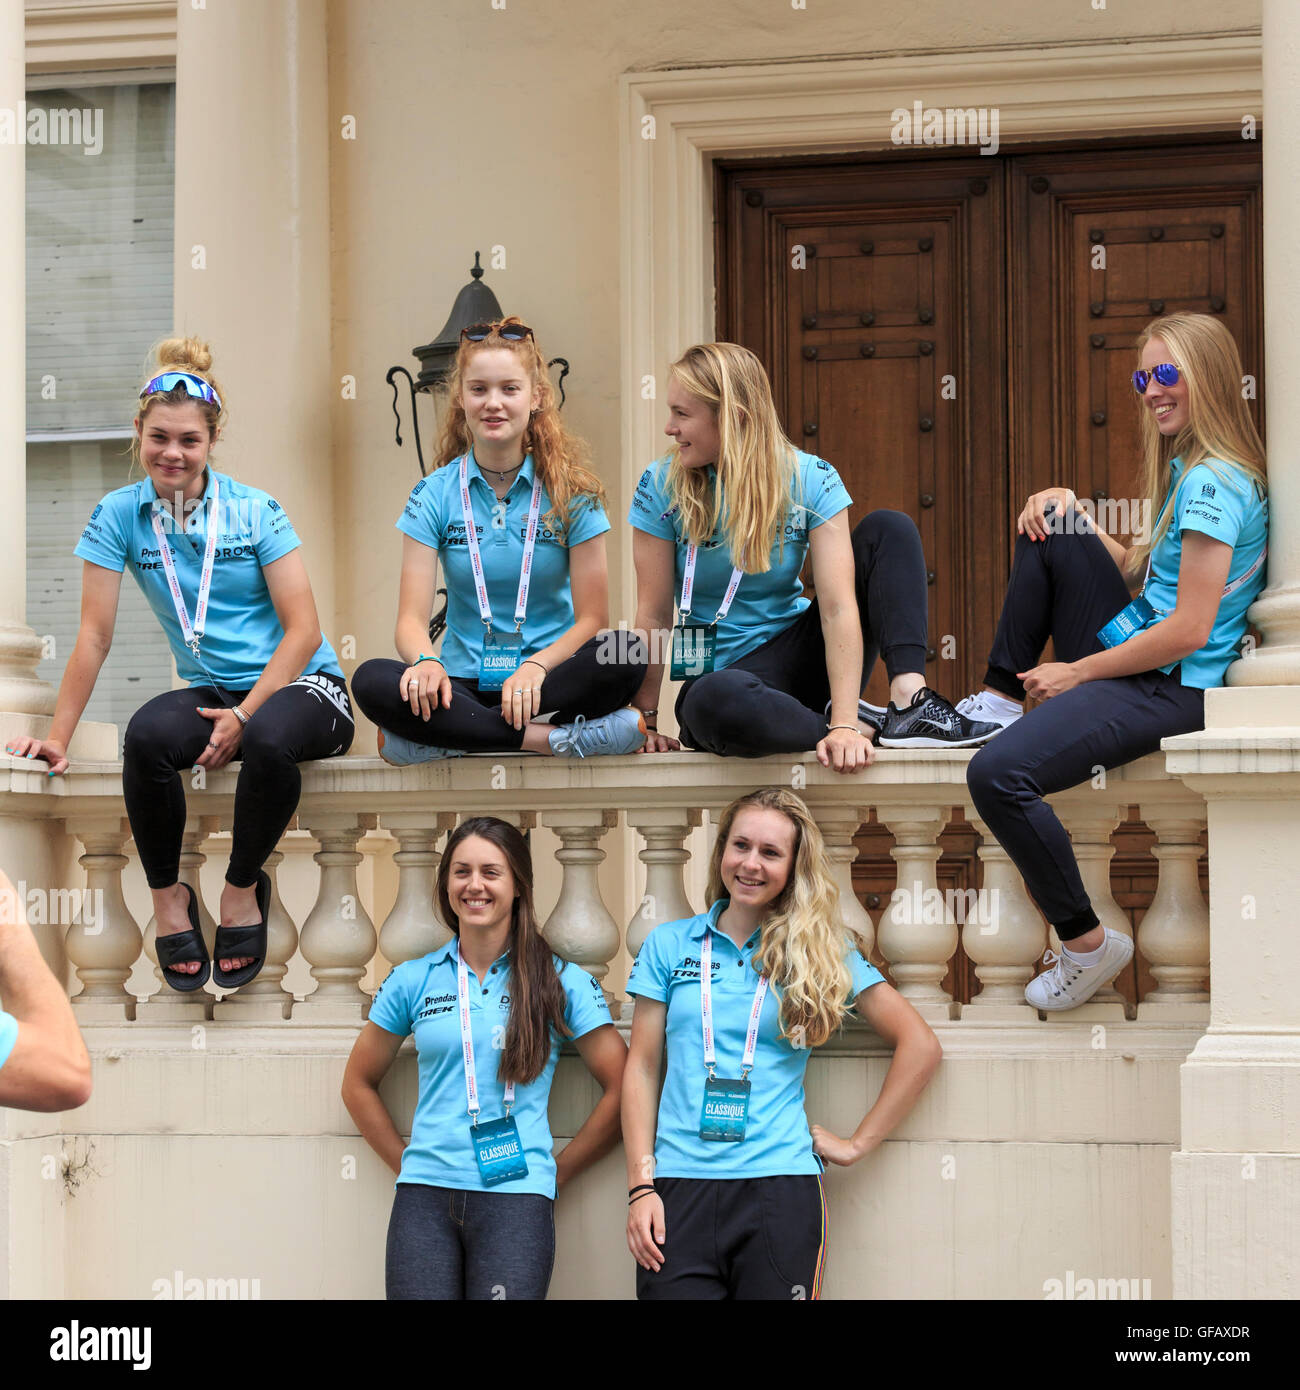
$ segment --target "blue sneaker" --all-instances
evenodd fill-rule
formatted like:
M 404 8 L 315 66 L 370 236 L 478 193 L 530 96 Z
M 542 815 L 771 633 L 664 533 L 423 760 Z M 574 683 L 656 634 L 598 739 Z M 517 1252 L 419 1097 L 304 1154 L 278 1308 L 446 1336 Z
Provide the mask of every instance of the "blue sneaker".
M 604 717 L 588 720 L 579 715 L 571 725 L 562 725 L 552 730 L 548 739 L 552 752 L 558 756 L 585 758 L 589 756 L 631 754 L 641 748 L 646 739 L 647 731 L 640 711 L 624 707 Z
M 431 761 L 464 756 L 463 752 L 418 743 L 380 728 L 377 734 L 378 754 L 392 766 L 406 766 Z

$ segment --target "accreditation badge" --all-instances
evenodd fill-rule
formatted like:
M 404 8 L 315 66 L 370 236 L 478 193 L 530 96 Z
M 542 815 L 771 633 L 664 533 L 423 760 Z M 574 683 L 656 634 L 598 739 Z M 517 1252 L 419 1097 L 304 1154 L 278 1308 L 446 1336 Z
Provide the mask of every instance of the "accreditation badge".
M 711 1076 L 706 1078 L 699 1134 L 702 1140 L 721 1142 L 740 1142 L 744 1139 L 751 1086 L 748 1079 L 733 1079 Z
M 1107 648 L 1119 646 L 1144 629 L 1151 619 L 1156 616 L 1156 611 L 1141 593 L 1097 633 L 1098 640 Z
M 516 671 L 522 660 L 522 636 L 519 632 L 497 633 L 487 629 L 483 640 L 478 685 L 481 690 L 500 690 L 508 677 Z
M 471 1126 L 470 1133 L 481 1180 L 489 1187 L 527 1176 L 528 1169 L 522 1144 L 514 1117 L 507 1117 Z
M 716 638 L 716 630 L 712 625 L 694 624 L 679 624 L 673 628 L 671 652 L 670 679 L 677 682 L 711 673 L 714 669 Z

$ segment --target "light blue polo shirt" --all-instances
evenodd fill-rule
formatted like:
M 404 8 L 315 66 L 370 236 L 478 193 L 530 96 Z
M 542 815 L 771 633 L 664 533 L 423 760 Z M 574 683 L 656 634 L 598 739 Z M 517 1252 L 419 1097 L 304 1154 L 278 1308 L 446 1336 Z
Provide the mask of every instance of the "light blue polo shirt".
M 826 461 L 797 450 L 790 502 L 780 535 L 771 552 L 771 568 L 763 574 L 744 575 L 729 613 L 716 627 L 715 669 L 725 669 L 787 628 L 810 604 L 800 579 L 811 531 L 850 506 L 852 500 L 834 467 Z M 635 529 L 675 542 L 675 597 L 680 602 L 687 543 L 667 489 L 669 462 L 666 456 L 646 469 L 639 480 L 627 519 Z M 720 526 L 698 553 L 692 608 L 692 622 L 711 623 L 726 592 L 733 566 Z M 716 467 L 708 465 L 709 480 L 716 487 Z
M 0 1009 L 0 1068 L 4 1065 L 12 1051 L 17 1038 L 18 1027 L 17 1020 L 11 1015 Z
M 454 939 L 442 948 L 394 968 L 377 993 L 369 1011 L 369 1021 L 400 1037 L 414 1032 L 418 1062 L 418 1094 L 410 1140 L 403 1154 L 398 1183 L 419 1183 L 461 1190 L 535 1193 L 554 1199 L 556 1169 L 548 1113 L 549 1094 L 562 1042 L 553 1029 L 550 1058 L 537 1080 L 516 1088 L 512 1115 L 516 1120 L 528 1168 L 528 1176 L 487 1188 L 481 1181 L 471 1143 L 457 1003 L 458 939 Z M 496 1074 L 510 1007 L 508 954 L 503 954 L 491 967 L 484 983 L 469 971 L 471 1024 L 481 1121 L 504 1116 L 504 1084 Z M 565 997 L 565 1023 L 575 1039 L 612 1022 L 599 982 L 579 966 L 554 957 Z
M 701 1027 L 700 990 L 701 950 L 706 929 L 714 928 L 728 902 L 723 898 L 702 915 L 655 926 L 643 944 L 629 975 L 627 993 L 667 1003 L 666 1032 L 667 1068 L 659 1106 L 655 1148 L 656 1176 L 718 1179 L 817 1174 L 823 1169 L 814 1151 L 805 1108 L 804 1080 L 810 1049 L 797 1047 L 779 1035 L 780 990 L 769 987 L 761 1012 L 745 1138 L 738 1143 L 705 1141 L 698 1136 L 706 1078 Z M 717 1076 L 739 1077 L 750 1013 L 759 978 L 750 962 L 761 938 L 758 930 L 746 941 L 743 954 L 722 931 L 713 930 L 711 979 Z M 851 973 L 853 998 L 884 978 L 845 937 L 845 961 Z
M 1149 629 L 1176 607 L 1183 532 L 1196 531 L 1234 547 L 1226 584 L 1245 573 L 1260 555 L 1268 537 L 1268 502 L 1259 497 L 1250 478 L 1236 466 L 1218 459 L 1198 464 L 1184 474 L 1181 458 L 1171 461 L 1174 490 L 1169 528 L 1152 552 L 1150 576 L 1144 593 L 1158 614 L 1146 624 Z M 1247 630 L 1246 612 L 1266 585 L 1267 562 L 1243 586 L 1220 601 L 1216 618 L 1206 645 L 1180 663 L 1181 685 L 1202 690 L 1222 686 L 1227 667 L 1237 659 L 1239 645 Z M 1168 674 L 1177 662 L 1160 668 Z
M 149 478 L 108 493 L 95 508 L 73 553 L 97 565 L 120 573 L 128 566 L 164 630 L 181 678 L 191 686 L 218 685 L 231 691 L 250 690 L 260 678 L 284 635 L 262 569 L 302 545 L 286 513 L 270 495 L 209 468 L 202 498 L 187 506 L 183 531 L 163 508 L 164 520 L 189 618 L 193 622 L 212 509 L 210 503 L 213 477 L 219 482 L 218 531 L 205 633 L 201 643 L 203 666 L 196 662 L 184 639 L 169 589 L 150 515 L 162 505 Z M 300 674 L 326 672 L 343 678 L 339 662 L 328 642 L 323 640 Z
M 459 492 L 459 462 L 457 458 L 420 480 L 411 491 L 396 529 L 438 552 L 446 578 L 447 624 L 439 656 L 449 675 L 469 681 L 478 679 L 484 629 L 478 609 Z M 495 633 L 512 633 L 534 477 L 534 457 L 529 453 L 504 500 L 500 502 L 469 451 L 469 490 Z M 605 510 L 593 498 L 576 498 L 571 502 L 568 533 L 553 531 L 544 524 L 552 505 L 545 487 L 540 498 L 540 516 L 526 616 L 522 630 L 524 655 L 541 651 L 564 635 L 574 624 L 568 549 L 611 529 Z

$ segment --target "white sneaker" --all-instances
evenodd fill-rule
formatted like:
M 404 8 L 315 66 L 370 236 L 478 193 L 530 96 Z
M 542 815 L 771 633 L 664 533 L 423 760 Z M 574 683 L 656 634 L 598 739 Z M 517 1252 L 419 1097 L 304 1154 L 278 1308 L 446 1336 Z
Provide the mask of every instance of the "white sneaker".
M 988 691 L 980 691 L 961 700 L 955 707 L 959 713 L 974 721 L 996 723 L 1004 730 L 1023 716 L 1023 709 L 1016 708 L 1013 701 L 992 697 Z
M 1134 952 L 1134 945 L 1130 937 L 1106 927 L 1102 955 L 1097 964 L 1089 966 L 1081 964 L 1065 954 L 1058 956 L 1049 949 L 1044 955 L 1044 962 L 1052 967 L 1029 982 L 1025 989 L 1025 999 L 1034 1008 L 1047 1012 L 1068 1010 L 1085 1002 L 1104 985 L 1110 982 L 1130 961 Z

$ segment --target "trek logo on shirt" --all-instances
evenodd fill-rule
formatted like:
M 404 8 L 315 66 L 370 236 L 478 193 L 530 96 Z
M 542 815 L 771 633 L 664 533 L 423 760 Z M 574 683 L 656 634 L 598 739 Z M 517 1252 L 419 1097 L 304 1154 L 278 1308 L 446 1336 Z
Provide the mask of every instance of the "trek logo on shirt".
M 700 958 L 686 957 L 673 969 L 672 978 L 684 980 L 690 979 L 698 981 L 701 977 L 701 962 Z M 721 967 L 721 961 L 714 957 L 711 961 L 710 978 L 712 982 L 719 974 Z
M 463 521 L 458 522 L 448 522 L 444 528 L 442 540 L 445 546 L 455 546 L 467 548 L 466 529 Z M 485 533 L 483 526 L 476 523 L 475 528 L 476 535 L 481 541 L 484 537 Z
M 416 1016 L 416 1022 L 452 1012 L 456 1009 L 457 998 L 455 992 L 438 995 L 425 996 L 423 1006 Z

